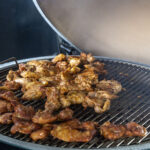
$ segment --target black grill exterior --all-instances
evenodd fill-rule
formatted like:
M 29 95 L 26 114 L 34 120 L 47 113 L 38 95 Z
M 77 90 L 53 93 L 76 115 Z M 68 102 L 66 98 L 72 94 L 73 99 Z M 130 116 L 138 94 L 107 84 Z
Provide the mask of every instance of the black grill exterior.
M 147 66 L 120 60 L 101 57 L 95 57 L 105 63 L 105 67 L 108 73 L 105 77 L 101 77 L 99 78 L 114 79 L 122 83 L 124 89 L 119 95 L 118 99 L 112 101 L 110 110 L 102 114 L 97 114 L 90 108 L 83 110 L 82 106 L 78 105 L 70 106 L 74 111 L 74 117 L 79 119 L 81 121 L 97 121 L 101 126 L 105 121 L 109 121 L 118 124 L 126 124 L 127 122 L 134 121 L 147 128 L 148 133 L 145 137 L 141 138 L 138 137 L 134 138 L 125 138 L 114 141 L 109 141 L 105 139 L 98 134 L 88 143 L 69 143 L 58 140 L 50 136 L 46 139 L 41 141 L 33 142 L 28 135 L 19 134 L 11 135 L 10 130 L 11 125 L 0 125 L 0 141 L 20 147 L 28 149 L 60 149 L 64 148 L 87 149 L 105 149 L 109 148 L 122 149 L 136 149 L 140 148 L 141 149 L 150 147 L 150 67 Z M 5 68 L 0 67 L 0 80 L 4 82 L 7 72 L 11 69 L 17 69 L 17 65 L 14 65 L 6 64 Z M 36 109 L 42 108 L 44 104 L 43 100 L 39 101 L 21 101 L 25 105 L 32 105 Z M 22 94 L 21 91 L 16 91 L 16 94 L 19 98 Z M 45 59 L 45 57 L 41 57 L 37 59 Z

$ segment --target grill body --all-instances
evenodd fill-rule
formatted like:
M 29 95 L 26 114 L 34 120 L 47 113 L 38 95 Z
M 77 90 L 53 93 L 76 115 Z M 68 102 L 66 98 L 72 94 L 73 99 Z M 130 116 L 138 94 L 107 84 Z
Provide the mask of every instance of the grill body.
M 50 135 L 50 137 L 42 141 L 33 142 L 28 135 L 23 135 L 18 133 L 14 135 L 10 134 L 10 129 L 11 125 L 0 125 L 0 141 L 19 147 L 27 149 L 34 149 L 38 150 L 43 149 L 61 149 L 65 148 L 68 149 L 72 148 L 77 149 L 110 149 L 108 148 L 115 149 L 143 149 L 150 148 L 150 66 L 135 63 L 111 58 L 101 57 L 95 57 L 100 61 L 105 63 L 105 67 L 108 73 L 105 77 L 101 77 L 99 78 L 114 79 L 122 83 L 124 90 L 119 94 L 119 98 L 115 100 L 112 100 L 110 110 L 102 114 L 95 113 L 93 109 L 89 108 L 85 110 L 83 110 L 82 106 L 75 105 L 70 107 L 74 110 L 74 117 L 82 121 L 87 121 L 89 120 L 98 122 L 101 126 L 105 121 L 109 121 L 118 124 L 126 124 L 127 122 L 134 121 L 146 127 L 148 132 L 147 136 L 140 138 L 125 138 L 114 141 L 109 141 L 105 139 L 98 134 L 88 143 L 69 143 L 54 139 Z M 5 81 L 6 75 L 10 69 L 17 69 L 17 65 L 12 62 L 0 65 L 0 80 Z M 25 105 L 30 105 L 37 109 L 42 108 L 44 104 L 43 100 L 41 101 L 21 101 Z M 54 57 L 49 56 L 45 56 L 47 57 L 42 57 L 34 58 L 23 60 L 18 61 L 18 63 L 28 61 L 34 59 L 50 59 Z M 18 97 L 22 95 L 21 91 L 16 91 L 16 94 Z

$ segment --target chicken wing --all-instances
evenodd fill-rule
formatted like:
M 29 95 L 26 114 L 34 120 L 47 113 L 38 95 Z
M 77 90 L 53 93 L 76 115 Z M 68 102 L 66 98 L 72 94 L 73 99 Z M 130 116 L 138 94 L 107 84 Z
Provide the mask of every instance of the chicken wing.
M 3 113 L 5 114 L 1 114 L 0 117 L 0 124 L 11 124 L 12 122 L 12 114 L 14 113 Z
M 122 89 L 122 87 L 120 83 L 118 81 L 114 80 L 101 80 L 100 82 L 96 84 L 96 87 L 101 90 L 104 90 L 110 92 L 114 94 L 118 94 Z
M 7 101 L 1 100 L 0 101 L 0 114 L 8 112 L 12 112 L 13 111 L 13 107 L 11 103 Z
M 8 101 L 17 100 L 18 100 L 17 96 L 15 96 L 14 92 L 10 91 L 1 91 L 0 94 L 0 98 Z
M 100 134 L 105 138 L 110 140 L 114 140 L 119 139 L 123 137 L 131 137 L 138 136 L 142 137 L 146 135 L 147 132 L 145 128 L 142 126 L 134 122 L 130 122 L 125 125 L 116 125 L 112 123 L 108 122 L 105 122 L 104 124 L 100 126 Z
M 31 136 L 31 139 L 35 141 L 45 139 L 47 136 L 48 138 L 48 134 L 49 135 L 52 128 L 52 125 L 50 124 L 45 124 L 45 126 L 44 124 L 42 128 L 31 133 L 30 138 Z
M 88 142 L 92 139 L 96 132 L 95 125 L 95 123 L 93 122 L 86 122 L 82 123 L 75 119 L 74 120 L 68 121 L 64 123 L 58 124 L 60 125 L 55 125 L 53 129 L 51 131 L 51 135 L 54 137 L 66 142 Z

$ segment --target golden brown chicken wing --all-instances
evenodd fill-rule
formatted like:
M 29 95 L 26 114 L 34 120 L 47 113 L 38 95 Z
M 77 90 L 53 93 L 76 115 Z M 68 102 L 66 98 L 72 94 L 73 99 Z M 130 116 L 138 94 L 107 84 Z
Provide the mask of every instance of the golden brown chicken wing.
M 42 128 L 35 131 L 31 133 L 30 138 L 31 136 L 32 140 L 36 141 L 39 140 L 46 139 L 44 138 L 48 137 L 49 133 L 50 135 L 50 130 L 52 129 L 52 125 L 50 124 L 45 124 L 45 126 L 44 124 Z
M 0 98 L 8 101 L 17 100 L 18 100 L 17 96 L 15 96 L 14 92 L 10 91 L 1 91 L 0 94 Z
M 105 122 L 104 124 L 100 126 L 100 133 L 103 137 L 104 135 L 104 138 L 111 140 L 115 140 L 123 137 L 128 137 L 141 136 L 141 137 L 146 135 L 147 132 L 145 128 L 142 126 L 134 122 L 130 122 L 125 125 L 116 125 L 112 123 L 108 122 Z
M 11 103 L 7 101 L 1 100 L 0 101 L 0 114 L 8 112 L 12 112 L 13 111 L 13 107 Z
M 30 121 L 17 120 L 13 123 L 15 124 L 11 127 L 11 133 L 14 134 L 18 132 L 24 134 L 29 134 L 36 130 L 40 128 L 40 125 L 33 123 Z
M 51 135 L 54 137 L 66 142 L 87 142 L 91 140 L 95 134 L 96 133 L 95 124 L 94 122 L 86 122 L 82 123 L 75 119 L 74 120 L 68 121 L 64 123 L 58 124 L 60 125 L 55 125 L 53 129 L 51 131 Z
M 5 114 L 1 114 L 0 117 L 0 124 L 11 124 L 12 122 L 12 114 L 14 113 L 3 113 Z
M 114 80 L 100 80 L 102 81 L 98 81 L 100 82 L 96 84 L 96 86 L 98 89 L 107 91 L 112 93 L 117 94 L 122 90 L 122 86 L 121 85 L 118 81 Z

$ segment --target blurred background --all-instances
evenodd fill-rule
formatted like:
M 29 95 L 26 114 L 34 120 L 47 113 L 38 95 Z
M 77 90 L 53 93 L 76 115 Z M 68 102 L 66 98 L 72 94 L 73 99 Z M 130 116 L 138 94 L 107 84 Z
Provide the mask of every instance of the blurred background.
M 33 0 L 1 0 L 0 5 L 0 53 L 1 51 L 0 57 L 0 61 L 8 58 L 13 56 L 19 59 L 30 57 L 40 56 L 51 55 L 57 53 L 58 53 L 57 40 L 56 35 L 54 32 L 47 24 L 40 15 L 36 9 L 32 1 Z

